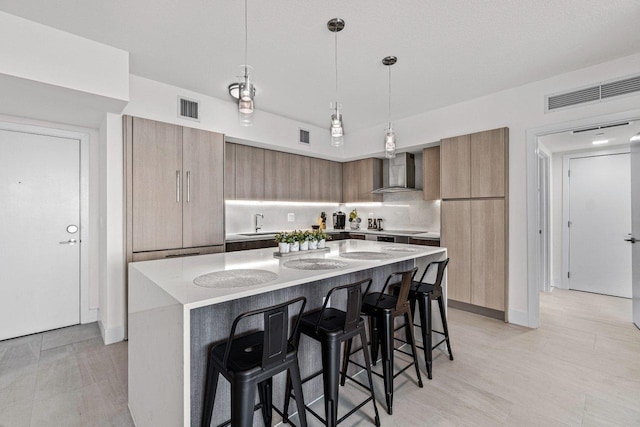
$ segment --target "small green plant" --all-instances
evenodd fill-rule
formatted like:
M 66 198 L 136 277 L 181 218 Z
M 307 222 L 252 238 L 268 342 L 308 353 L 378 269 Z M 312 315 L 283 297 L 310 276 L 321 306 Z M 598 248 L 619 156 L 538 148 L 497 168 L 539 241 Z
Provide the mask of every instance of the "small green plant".
M 281 233 L 277 233 L 274 238 L 275 242 L 280 243 L 288 243 L 288 239 L 289 237 L 288 233 L 284 232 L 279 232 Z
M 351 222 L 355 220 L 358 218 L 358 214 L 356 209 L 354 209 L 350 212 L 349 217 L 349 221 Z

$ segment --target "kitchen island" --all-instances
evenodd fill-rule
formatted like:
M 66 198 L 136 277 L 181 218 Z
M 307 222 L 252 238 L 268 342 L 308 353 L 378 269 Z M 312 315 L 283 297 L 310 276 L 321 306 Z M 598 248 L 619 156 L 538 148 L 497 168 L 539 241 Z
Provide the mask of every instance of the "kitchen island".
M 274 248 L 133 263 L 129 264 L 129 406 L 136 426 L 200 426 L 208 347 L 227 338 L 234 318 L 241 313 L 302 296 L 307 298 L 306 311 L 320 307 L 329 288 L 367 278 L 373 278 L 372 290 L 380 290 L 388 274 L 418 266 L 421 273 L 428 262 L 446 258 L 446 248 L 352 240 L 327 243 L 330 252 L 302 254 L 284 259 L 274 258 Z M 303 377 L 321 367 L 320 353 L 312 341 L 303 339 L 300 344 L 299 359 Z M 221 379 L 218 388 L 214 413 L 213 426 L 229 418 L 229 384 Z M 226 281 L 217 279 L 222 273 L 241 269 L 261 270 L 264 283 L 258 283 L 248 286 L 231 278 Z M 288 262 L 296 259 L 307 260 L 313 265 L 309 258 L 320 259 L 333 269 L 296 269 Z M 274 378 L 274 404 L 280 408 L 284 389 L 284 374 Z M 305 388 L 305 401 L 314 400 L 323 394 L 321 380 Z M 381 259 L 354 259 L 344 254 L 353 253 L 377 253 Z M 247 321 L 246 330 L 259 325 Z M 340 301 L 331 301 L 332 306 L 340 307 Z M 446 277 L 443 283 L 446 297 Z M 195 280 L 202 286 L 194 285 Z

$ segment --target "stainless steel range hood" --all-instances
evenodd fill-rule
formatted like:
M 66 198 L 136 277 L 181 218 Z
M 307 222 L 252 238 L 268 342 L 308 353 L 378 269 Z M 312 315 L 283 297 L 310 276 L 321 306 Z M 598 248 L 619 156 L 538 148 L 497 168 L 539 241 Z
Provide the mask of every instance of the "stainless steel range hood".
M 420 191 L 415 189 L 415 156 L 410 153 L 398 153 L 395 158 L 385 160 L 385 163 L 388 163 L 387 172 L 384 180 L 386 185 L 386 179 L 388 175 L 388 185 L 371 192 L 374 194 L 395 193 L 399 192 L 416 191 Z

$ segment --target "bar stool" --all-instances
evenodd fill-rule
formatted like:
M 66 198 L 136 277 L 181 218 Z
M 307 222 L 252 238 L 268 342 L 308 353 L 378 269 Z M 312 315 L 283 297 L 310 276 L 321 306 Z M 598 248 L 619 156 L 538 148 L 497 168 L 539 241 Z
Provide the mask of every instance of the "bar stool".
M 325 419 L 308 407 L 307 411 L 323 422 L 327 426 L 334 427 L 372 400 L 375 414 L 374 424 L 379 427 L 380 423 L 374 392 L 369 354 L 365 347 L 364 355 L 369 385 L 367 386 L 354 379 L 354 382 L 370 392 L 370 396 L 341 418 L 337 420 L 338 398 L 338 382 L 340 375 L 340 352 L 342 343 L 359 335 L 362 344 L 367 343 L 364 320 L 360 316 L 362 301 L 362 285 L 367 283 L 367 291 L 372 283 L 372 279 L 366 279 L 352 284 L 335 287 L 329 291 L 321 308 L 303 315 L 301 319 L 301 333 L 321 342 L 322 360 L 322 370 L 317 372 L 302 380 L 303 384 L 321 374 L 323 375 L 325 411 Z M 346 293 L 346 311 L 327 307 L 332 296 L 337 290 Z M 288 409 L 291 396 L 298 401 L 299 394 L 291 395 L 292 387 L 291 378 L 287 377 L 283 422 L 288 422 Z
M 368 292 L 368 287 L 363 299 L 362 314 L 368 316 L 370 321 L 371 349 L 372 359 L 376 362 L 379 342 L 382 346 L 383 378 L 384 379 L 385 395 L 388 414 L 392 415 L 393 397 L 393 379 L 402 373 L 413 365 L 415 368 L 419 387 L 423 387 L 417 360 L 417 353 L 412 329 L 409 325 L 413 324 L 412 316 L 408 296 L 413 276 L 415 275 L 417 267 L 407 271 L 392 273 L 387 279 L 381 292 Z M 413 362 L 394 374 L 394 323 L 395 317 L 404 316 L 408 341 L 412 348 Z M 352 363 L 365 368 L 350 359 L 351 351 L 351 340 L 349 340 L 345 349 L 345 360 L 342 373 L 342 384 L 344 384 L 348 364 Z M 384 293 L 391 281 L 400 277 L 399 292 L 397 296 Z
M 432 350 L 446 342 L 450 360 L 454 360 L 451 348 L 447 322 L 441 285 L 444 273 L 450 259 L 448 258 L 442 261 L 435 261 L 428 264 L 420 280 L 418 281 L 412 281 L 409 297 L 412 312 L 415 316 L 415 304 L 418 303 L 419 310 L 420 324 L 415 326 L 420 326 L 423 340 L 423 347 L 416 346 L 424 350 L 426 367 L 429 379 L 432 379 Z M 432 326 L 431 303 L 434 299 L 438 301 L 439 309 L 443 328 L 442 332 L 433 330 Z M 435 280 L 433 284 L 423 282 L 432 265 L 438 266 Z M 433 331 L 445 337 L 435 345 L 432 344 L 433 338 Z M 398 293 L 400 289 L 396 286 L 390 290 L 394 293 Z
M 306 427 L 306 416 L 302 392 L 297 354 L 299 337 L 299 324 L 301 315 L 306 304 L 306 298 L 300 297 L 281 304 L 241 314 L 234 320 L 228 341 L 210 346 L 202 422 L 202 427 L 210 427 L 219 375 L 223 375 L 231 384 L 231 419 L 222 425 L 230 424 L 234 427 L 252 427 L 254 411 L 261 408 L 265 425 L 270 427 L 272 418 L 272 377 L 281 372 L 288 371 L 293 387 L 300 398 L 296 403 L 300 414 L 301 426 Z M 264 317 L 263 330 L 239 336 L 235 332 L 239 322 L 244 319 L 262 314 Z M 289 307 L 300 302 L 301 306 L 290 336 L 287 336 L 289 321 Z M 259 392 L 260 405 L 254 406 L 256 387 Z

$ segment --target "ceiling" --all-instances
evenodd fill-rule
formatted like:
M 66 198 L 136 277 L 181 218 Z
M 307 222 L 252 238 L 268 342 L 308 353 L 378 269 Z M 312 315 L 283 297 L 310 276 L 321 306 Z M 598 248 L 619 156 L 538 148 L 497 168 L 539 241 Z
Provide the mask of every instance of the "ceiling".
M 612 146 L 621 145 L 628 145 L 631 137 L 640 132 L 640 120 L 635 120 L 626 125 L 575 133 L 569 131 L 543 136 L 537 140 L 553 153 L 586 149 L 600 148 L 605 149 Z M 598 145 L 593 145 L 593 140 L 608 140 L 608 144 Z M 589 128 L 598 126 L 598 125 L 584 127 Z
M 393 119 L 405 117 L 631 54 L 640 52 L 640 34 L 637 30 L 640 7 L 638 0 L 488 1 L 450 0 L 353 0 L 347 1 L 249 0 L 249 64 L 254 66 L 257 91 L 256 108 L 323 127 L 328 126 L 329 104 L 334 98 L 334 39 L 325 24 L 330 18 L 342 17 L 347 26 L 339 35 L 339 62 L 340 100 L 343 104 L 346 131 L 377 125 L 387 121 L 388 73 L 381 61 L 384 56 L 396 55 L 399 61 L 393 68 Z M 131 73 L 227 100 L 227 87 L 234 79 L 243 60 L 243 0 L 48 0 L 44 1 L 0 0 L 0 10 L 129 51 L 131 55 Z

